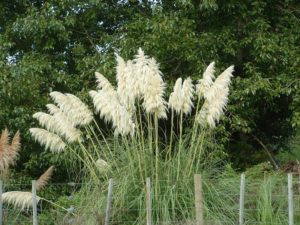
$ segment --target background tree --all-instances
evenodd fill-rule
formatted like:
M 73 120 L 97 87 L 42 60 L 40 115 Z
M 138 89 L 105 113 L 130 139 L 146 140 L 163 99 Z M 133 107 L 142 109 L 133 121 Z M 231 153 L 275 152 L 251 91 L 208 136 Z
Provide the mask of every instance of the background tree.
M 214 60 L 221 71 L 231 64 L 235 65 L 235 77 L 228 112 L 223 122 L 223 127 L 216 133 L 219 144 L 228 152 L 232 162 L 239 169 L 266 159 L 282 150 L 287 150 L 286 146 L 300 124 L 300 94 L 299 90 L 300 54 L 298 45 L 300 40 L 300 4 L 295 0 L 281 1 L 277 0 L 251 1 L 247 2 L 215 0 L 189 1 L 175 1 L 163 0 L 159 2 L 148 1 L 82 0 L 62 1 L 58 0 L 42 1 L 9 1 L 5 0 L 0 2 L 0 86 L 0 128 L 8 127 L 14 131 L 20 128 L 23 138 L 23 149 L 18 170 L 28 169 L 26 171 L 34 174 L 48 166 L 50 155 L 34 144 L 27 132 L 34 122 L 30 115 L 44 107 L 49 97 L 48 93 L 53 90 L 74 93 L 85 99 L 87 91 L 94 83 L 94 71 L 98 70 L 107 76 L 113 77 L 114 72 L 111 68 L 115 65 L 114 52 L 119 52 L 124 58 L 131 58 L 138 47 L 142 47 L 148 55 L 154 56 L 161 64 L 161 69 L 168 80 L 183 76 L 199 77 L 206 65 Z M 56 160 L 51 157 L 50 163 Z

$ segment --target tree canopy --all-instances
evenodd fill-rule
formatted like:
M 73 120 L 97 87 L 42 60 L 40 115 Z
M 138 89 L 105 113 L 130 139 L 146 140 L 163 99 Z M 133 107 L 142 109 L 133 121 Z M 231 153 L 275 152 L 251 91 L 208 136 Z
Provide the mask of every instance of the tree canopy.
M 34 144 L 28 132 L 29 128 L 35 124 L 31 115 L 44 107 L 49 97 L 48 93 L 53 90 L 74 93 L 86 99 L 87 92 L 94 84 L 94 72 L 98 71 L 113 79 L 115 62 L 114 53 L 119 53 L 125 58 L 131 58 L 140 46 L 146 53 L 156 58 L 165 77 L 174 81 L 178 76 L 200 78 L 204 69 L 211 61 L 215 61 L 220 71 L 231 65 L 235 65 L 234 80 L 227 112 L 222 122 L 223 126 L 216 133 L 219 143 L 223 145 L 234 165 L 240 168 L 269 158 L 266 151 L 272 155 L 287 149 L 288 142 L 292 138 L 300 124 L 300 48 L 300 5 L 297 0 L 266 0 L 242 1 L 206 0 L 146 1 L 84 0 L 14 1 L 2 0 L 0 6 L 0 128 L 8 127 L 13 131 L 20 129 L 23 137 L 23 151 L 20 159 L 27 169 L 46 167 L 47 162 L 42 160 L 37 164 L 33 159 L 47 155 L 38 145 Z

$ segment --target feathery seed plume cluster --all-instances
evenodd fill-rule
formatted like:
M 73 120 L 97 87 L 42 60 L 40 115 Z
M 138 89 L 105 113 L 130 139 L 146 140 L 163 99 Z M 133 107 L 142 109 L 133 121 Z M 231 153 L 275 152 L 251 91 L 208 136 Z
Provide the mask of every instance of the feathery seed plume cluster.
M 123 104 L 130 113 L 133 113 L 135 109 L 134 107 L 135 101 L 138 97 L 140 92 L 137 87 L 139 87 L 138 83 L 137 85 L 138 80 L 135 73 L 134 66 L 134 65 L 131 60 L 125 62 L 125 60 L 117 54 L 116 53 L 116 58 L 117 64 L 116 71 L 117 89 L 117 93 L 120 98 L 121 103 Z
M 38 128 L 30 128 L 29 130 L 31 134 L 34 138 L 37 141 L 47 149 L 54 153 L 58 152 L 58 153 L 63 151 L 65 148 L 66 147 L 66 143 L 57 135 L 44 129 Z
M 186 78 L 182 84 L 182 78 L 178 78 L 174 86 L 173 91 L 170 95 L 169 99 L 168 106 L 177 113 L 179 114 L 181 112 L 184 114 L 189 114 L 194 106 L 192 100 L 193 100 L 194 90 L 194 86 L 190 77 Z
M 231 82 L 232 74 L 234 70 L 234 66 L 229 66 L 225 71 L 221 73 L 213 83 L 203 95 L 205 100 L 203 105 L 199 113 L 197 118 L 196 118 L 200 124 L 208 124 L 211 128 L 215 127 L 216 123 L 217 123 L 224 112 L 224 110 L 228 101 L 229 90 L 229 86 Z M 205 77 L 205 72 L 204 75 Z
M 50 95 L 54 101 L 59 107 L 66 115 L 71 122 L 76 125 L 85 125 L 89 124 L 92 120 L 93 119 L 93 115 L 92 113 L 84 103 L 77 97 L 71 94 L 63 94 L 59 92 L 51 92 Z
M 9 191 L 11 192 L 6 192 L 2 194 L 2 199 L 4 203 L 10 204 L 14 206 L 15 208 L 19 208 L 22 210 L 27 210 L 32 207 L 32 200 L 33 196 L 31 192 L 19 191 Z M 38 196 L 36 196 L 36 199 L 37 203 L 42 199 Z
M 198 84 L 196 86 L 196 92 L 199 98 L 204 97 L 205 93 L 206 94 L 213 83 L 213 81 L 215 77 L 214 75 L 215 71 L 215 62 L 211 62 L 203 74 L 203 78 L 198 80 Z
M 115 135 L 126 135 L 130 134 L 133 135 L 135 126 L 132 119 L 135 111 L 135 104 L 136 100 L 143 99 L 143 107 L 147 113 L 156 114 L 158 118 L 166 118 L 166 103 L 163 97 L 165 88 L 165 85 L 162 79 L 162 74 L 159 69 L 159 67 L 155 60 L 146 56 L 140 48 L 138 53 L 133 61 L 129 61 L 125 62 L 123 58 L 116 54 L 117 65 L 116 72 L 116 77 L 118 85 L 116 90 L 104 76 L 97 72 L 95 74 L 98 85 L 98 91 L 90 91 L 89 93 L 92 98 L 97 113 L 107 122 L 112 122 L 115 131 Z
M 37 119 L 39 122 L 39 124 L 49 131 L 63 137 L 67 140 L 67 142 L 71 143 L 79 140 L 81 135 L 79 130 L 74 127 L 69 121 L 70 120 L 66 120 L 67 117 L 62 117 L 61 115 L 57 114 L 51 115 L 46 113 L 40 112 L 33 114 L 33 118 Z
M 139 49 L 137 54 L 133 62 L 134 62 L 136 69 L 136 73 L 139 78 L 139 87 L 140 93 L 143 99 L 143 106 L 146 112 L 152 114 L 156 114 L 160 118 L 167 118 L 166 109 L 167 102 L 164 99 L 165 88 L 165 84 L 162 78 L 162 73 L 159 69 L 159 66 L 155 59 L 147 57 L 141 49 Z
M 81 131 L 76 127 L 87 125 L 93 120 L 93 114 L 83 102 L 77 97 L 71 94 L 65 94 L 58 92 L 51 92 L 50 95 L 51 97 L 57 105 L 51 104 L 47 104 L 46 106 L 49 112 L 49 114 L 42 112 L 34 113 L 33 118 L 37 119 L 40 125 L 46 129 L 35 128 L 31 128 L 30 131 L 32 135 L 40 144 L 45 145 L 46 149 L 50 149 L 50 151 L 55 152 L 60 152 L 64 150 L 66 146 L 64 139 L 67 143 L 71 143 L 81 141 Z
M 178 115 L 180 113 L 181 109 L 181 104 L 182 98 L 181 94 L 182 84 L 182 79 L 181 77 L 177 79 L 173 88 L 173 92 L 170 94 L 168 103 L 168 107 L 175 111 Z
M 133 135 L 134 131 L 134 124 L 132 121 L 130 113 L 126 109 L 119 99 L 120 99 L 117 92 L 110 83 L 104 76 L 99 73 L 96 73 L 96 77 L 98 81 L 98 88 L 101 90 L 95 91 L 90 91 L 89 93 L 92 99 L 97 113 L 99 113 L 101 118 L 107 122 L 111 122 L 115 130 L 115 135 L 126 135 L 130 134 Z

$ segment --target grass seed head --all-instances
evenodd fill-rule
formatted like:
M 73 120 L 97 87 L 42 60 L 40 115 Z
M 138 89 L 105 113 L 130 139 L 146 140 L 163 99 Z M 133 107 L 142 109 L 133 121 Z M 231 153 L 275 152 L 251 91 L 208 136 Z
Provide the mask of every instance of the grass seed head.
M 15 208 L 19 208 L 21 210 L 27 210 L 32 207 L 32 194 L 31 192 L 17 191 L 9 191 L 11 192 L 6 192 L 2 194 L 2 197 L 3 203 L 10 204 L 14 206 Z M 36 195 L 36 199 L 37 203 L 42 199 Z
M 50 166 L 39 178 L 36 182 L 36 190 L 38 191 L 43 189 L 46 185 L 50 179 L 52 175 L 54 170 L 54 166 Z
M 211 62 L 203 74 L 203 78 L 198 80 L 198 84 L 196 86 L 196 92 L 199 98 L 204 97 L 205 94 L 209 89 L 213 83 L 213 81 L 215 77 L 214 75 L 215 71 L 215 62 Z
M 62 139 L 59 136 L 44 129 L 38 128 L 31 128 L 30 131 L 31 134 L 34 138 L 37 141 L 47 149 L 54 153 L 61 152 L 65 149 L 66 145 Z

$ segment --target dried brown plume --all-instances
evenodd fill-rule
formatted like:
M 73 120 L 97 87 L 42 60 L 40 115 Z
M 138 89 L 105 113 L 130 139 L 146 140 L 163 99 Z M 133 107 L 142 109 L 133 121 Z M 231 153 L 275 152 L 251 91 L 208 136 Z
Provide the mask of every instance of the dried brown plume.
M 12 140 L 9 151 L 10 164 L 13 165 L 15 164 L 16 158 L 18 155 L 19 150 L 20 152 L 21 146 L 21 142 L 20 133 L 21 132 L 17 131 Z
M 36 183 L 36 190 L 38 191 L 43 189 L 48 182 L 52 175 L 54 170 L 54 166 L 50 166 L 39 178 Z
M 9 132 L 7 128 L 2 131 L 0 139 L 0 169 L 1 171 L 8 170 L 10 165 L 14 165 L 19 151 L 20 151 L 21 146 L 20 141 L 20 132 L 18 131 L 14 136 L 10 145 L 10 141 Z

